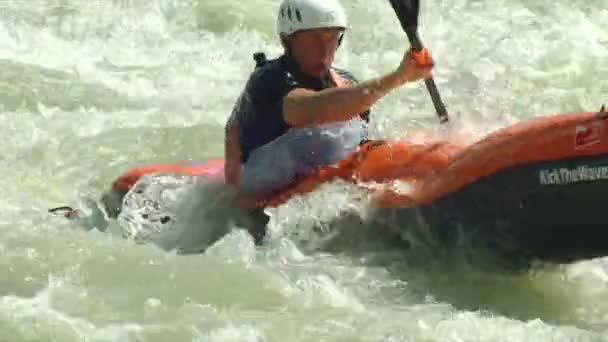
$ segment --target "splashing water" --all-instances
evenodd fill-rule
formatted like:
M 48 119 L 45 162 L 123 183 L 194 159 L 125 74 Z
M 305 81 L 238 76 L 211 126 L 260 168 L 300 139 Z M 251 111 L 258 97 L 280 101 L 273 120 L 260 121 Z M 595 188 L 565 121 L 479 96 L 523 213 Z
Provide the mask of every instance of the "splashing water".
M 0 116 L 3 153 L 0 157 L 0 180 L 4 193 L 0 208 L 0 261 L 5 273 L 0 279 L 0 341 L 349 341 L 603 341 L 608 335 L 608 277 L 604 259 L 516 274 L 479 271 L 458 257 L 431 250 L 405 252 L 394 238 L 374 229 L 360 230 L 355 218 L 341 216 L 346 209 L 363 215 L 360 195 L 342 183 L 329 184 L 311 194 L 270 212 L 272 238 L 263 247 L 255 247 L 250 237 L 240 229 L 231 229 L 204 254 L 182 255 L 173 251 L 176 239 L 141 245 L 122 237 L 123 229 L 133 227 L 127 216 L 110 222 L 105 232 L 84 230 L 76 223 L 47 215 L 46 209 L 60 203 L 99 198 L 115 177 L 133 165 L 178 161 L 193 162 L 223 155 L 223 125 L 253 66 L 252 53 L 264 50 L 271 58 L 282 52 L 273 30 L 277 0 L 235 1 L 203 0 L 15 1 L 0 2 Z M 440 132 L 428 94 L 420 84 L 406 86 L 379 102 L 372 110 L 372 136 L 382 138 L 444 134 L 475 140 L 493 130 L 537 115 L 596 109 L 607 100 L 608 4 L 604 1 L 501 0 L 492 2 L 468 0 L 422 1 L 420 34 L 437 62 L 435 79 L 453 122 L 448 132 Z M 352 24 L 336 62 L 362 79 L 374 77 L 396 68 L 408 43 L 387 1 L 343 0 Z M 203 213 L 190 214 L 188 224 L 177 228 L 193 232 L 216 223 Z M 196 240 L 208 238 L 194 234 L 181 241 L 196 249 Z

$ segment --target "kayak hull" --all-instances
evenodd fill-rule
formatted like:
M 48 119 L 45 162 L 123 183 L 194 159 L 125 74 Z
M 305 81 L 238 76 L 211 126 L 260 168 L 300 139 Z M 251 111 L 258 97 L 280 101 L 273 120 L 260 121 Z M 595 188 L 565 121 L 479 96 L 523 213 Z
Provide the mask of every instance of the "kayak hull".
M 540 260 L 548 262 L 566 263 L 608 255 L 608 217 L 603 209 L 603 200 L 608 192 L 608 178 L 602 179 L 601 175 L 608 176 L 608 155 L 585 157 L 522 166 L 500 172 L 426 205 L 400 208 L 383 208 L 377 211 L 377 219 L 402 230 L 413 229 L 428 229 L 434 238 L 444 243 L 458 244 L 464 241 L 474 247 L 493 251 L 512 260 Z M 600 176 L 595 179 L 573 181 L 573 172 L 586 173 L 594 172 Z M 562 178 L 549 177 L 560 173 Z M 408 232 L 401 232 L 403 237 Z

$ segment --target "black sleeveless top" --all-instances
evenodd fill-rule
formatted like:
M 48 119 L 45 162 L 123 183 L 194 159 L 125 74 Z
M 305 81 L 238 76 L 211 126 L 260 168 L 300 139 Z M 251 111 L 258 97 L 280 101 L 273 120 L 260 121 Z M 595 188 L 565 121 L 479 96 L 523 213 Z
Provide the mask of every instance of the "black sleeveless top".
M 284 97 L 292 90 L 296 88 L 304 88 L 319 91 L 328 87 L 322 81 L 308 76 L 301 72 L 296 64 L 292 59 L 285 55 L 267 62 L 263 53 L 258 53 L 253 56 L 257 62 L 256 68 L 252 73 L 244 89 L 233 109 L 230 120 L 236 120 L 239 128 L 239 138 L 241 153 L 241 162 L 245 162 L 253 150 L 270 142 L 287 132 L 292 127 L 283 119 L 282 106 Z M 356 79 L 348 72 L 337 68 L 331 68 L 348 83 L 357 83 Z M 359 115 L 369 123 L 369 110 Z

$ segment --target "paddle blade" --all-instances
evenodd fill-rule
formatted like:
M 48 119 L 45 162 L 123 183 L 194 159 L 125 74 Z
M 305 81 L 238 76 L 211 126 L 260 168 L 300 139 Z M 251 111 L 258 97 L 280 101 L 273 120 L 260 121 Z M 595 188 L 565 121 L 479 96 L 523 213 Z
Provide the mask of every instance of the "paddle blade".
M 423 47 L 417 32 L 418 26 L 419 4 L 419 0 L 389 0 L 399 20 L 402 27 L 415 51 L 419 51 L 423 49 Z
M 397 15 L 402 27 L 406 32 L 412 29 L 416 30 L 418 25 L 419 4 L 419 0 L 389 0 L 391 4 Z

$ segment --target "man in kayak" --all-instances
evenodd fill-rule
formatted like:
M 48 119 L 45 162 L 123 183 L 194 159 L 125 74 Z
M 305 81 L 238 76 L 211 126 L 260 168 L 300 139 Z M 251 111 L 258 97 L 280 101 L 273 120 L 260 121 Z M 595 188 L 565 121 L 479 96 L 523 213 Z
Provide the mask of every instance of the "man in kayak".
M 234 108 L 225 128 L 225 180 L 239 191 L 243 198 L 254 198 L 265 197 L 291 184 L 300 177 L 305 176 L 318 166 L 331 165 L 348 156 L 366 139 L 370 107 L 391 91 L 407 83 L 431 77 L 432 60 L 429 56 L 424 66 L 416 62 L 408 50 L 396 70 L 377 78 L 359 84 L 348 72 L 333 67 L 334 56 L 348 25 L 345 11 L 337 0 L 284 0 L 279 9 L 277 23 L 278 32 L 285 53 L 277 59 L 266 61 L 260 58 Z

